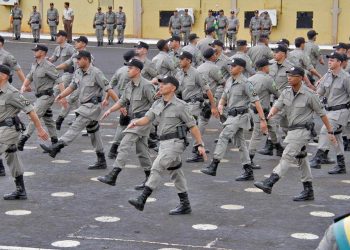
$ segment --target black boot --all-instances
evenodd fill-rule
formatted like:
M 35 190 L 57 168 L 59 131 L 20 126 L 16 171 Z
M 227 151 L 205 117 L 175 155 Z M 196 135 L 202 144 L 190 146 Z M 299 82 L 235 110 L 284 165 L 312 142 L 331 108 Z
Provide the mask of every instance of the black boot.
M 4 200 L 26 200 L 27 198 L 26 192 L 23 179 L 23 175 L 21 175 L 15 178 L 16 189 L 14 192 L 4 195 Z
M 56 137 L 51 137 L 51 141 L 52 145 L 57 143 L 58 142 L 58 138 Z M 44 150 L 43 153 L 49 153 L 49 152 Z
M 192 212 L 187 192 L 182 192 L 184 193 L 178 193 L 178 195 L 180 199 L 180 204 L 174 209 L 170 211 L 169 210 L 169 215 L 174 215 L 189 214 Z
M 312 184 L 312 182 L 308 181 L 310 182 L 303 182 L 303 185 L 304 189 L 299 195 L 294 197 L 293 200 L 294 201 L 301 201 L 314 200 L 314 194 Z
M 324 154 L 324 158 L 322 158 L 320 163 L 323 164 L 333 164 L 336 162 L 332 159 L 328 158 L 328 156 L 329 150 L 325 150 Z
M 350 151 L 349 142 L 348 138 L 346 137 L 348 136 L 342 136 L 343 141 L 344 151 Z
M 203 156 L 199 155 L 199 153 L 192 153 L 192 156 L 191 157 L 186 159 L 186 162 L 190 163 L 197 162 L 204 162 L 204 160 Z
M 45 144 L 40 144 L 40 147 L 45 151 L 47 151 L 52 158 L 55 158 L 56 156 L 64 146 L 65 146 L 63 141 L 58 141 L 58 142 L 50 146 L 46 146 Z
M 280 143 L 276 143 L 275 145 L 274 143 L 274 146 L 276 150 L 276 156 L 277 156 L 281 157 L 283 153 L 284 149 L 282 145 Z
M 254 177 L 252 167 L 250 164 L 247 164 L 243 165 L 243 168 L 244 172 L 234 180 L 238 181 L 245 181 L 254 180 Z
M 267 139 L 265 146 L 263 149 L 256 151 L 260 154 L 264 155 L 268 155 L 273 156 L 273 145 L 271 141 L 272 140 Z
M 111 172 L 104 176 L 100 176 L 97 178 L 100 182 L 113 186 L 117 185 L 116 184 L 117 176 L 118 176 L 122 169 L 118 167 L 114 167 Z
M 64 120 L 64 117 L 62 116 L 58 116 L 56 120 L 56 129 L 59 131 L 61 128 L 61 126 Z
M 145 203 L 146 203 L 147 198 L 151 195 L 152 191 L 151 187 L 145 186 L 143 190 L 142 194 L 135 199 L 130 199 L 127 201 L 137 209 L 141 211 L 143 211 Z
M 115 141 L 112 145 L 108 154 L 108 158 L 111 159 L 115 159 L 117 155 L 117 151 L 119 144 L 118 145 Z
M 322 159 L 326 158 L 325 157 L 325 152 L 323 151 L 324 150 L 318 149 L 314 157 L 310 162 L 310 167 L 316 169 L 321 169 L 321 163 Z
M 0 159 L 0 176 L 6 176 L 5 167 L 4 169 L 3 161 L 4 160 Z
M 31 136 L 25 135 L 21 135 L 21 136 L 17 144 L 17 148 L 19 151 L 23 151 L 24 147 L 24 146 L 26 142 L 29 138 Z
M 205 168 L 200 170 L 202 173 L 213 176 L 216 176 L 216 173 L 218 165 L 220 162 L 220 160 L 214 159 L 213 159 L 209 166 L 208 166 Z
M 331 170 L 327 172 L 330 174 L 344 174 L 346 173 L 346 169 L 344 155 L 337 155 L 337 165 Z
M 255 156 L 254 154 L 250 154 L 251 164 L 252 169 L 261 169 L 260 165 L 256 165 L 253 161 L 253 160 Z
M 280 177 L 277 174 L 273 173 L 269 177 L 261 182 L 254 182 L 254 185 L 258 188 L 264 191 L 265 193 L 270 194 L 271 194 L 272 188 L 274 184 L 278 181 Z
M 90 170 L 102 169 L 106 169 L 107 167 L 107 163 L 106 161 L 104 152 L 96 152 L 97 158 L 97 162 L 92 165 L 91 165 L 87 168 Z
M 145 170 L 144 172 L 146 177 L 144 181 L 139 185 L 135 186 L 135 190 L 143 190 L 145 186 L 146 182 L 147 182 L 150 175 L 150 170 Z

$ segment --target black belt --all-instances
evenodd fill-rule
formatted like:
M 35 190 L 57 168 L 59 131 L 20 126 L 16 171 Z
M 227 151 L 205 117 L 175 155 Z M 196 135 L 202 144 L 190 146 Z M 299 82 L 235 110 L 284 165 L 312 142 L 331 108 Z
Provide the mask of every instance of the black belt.
M 263 30 L 270 30 L 270 28 L 263 28 Z
M 46 95 L 51 96 L 55 93 L 54 92 L 53 89 L 47 89 L 49 90 L 40 91 L 35 94 L 36 97 L 39 98 L 42 96 Z
M 133 113 L 132 117 L 135 118 L 139 119 L 140 118 L 144 117 L 144 115 L 148 112 L 146 111 L 141 111 L 139 112 Z
M 117 23 L 117 25 L 125 25 L 122 23 Z
M 39 24 L 41 22 L 37 21 L 35 22 L 31 22 L 31 24 Z
M 342 104 L 329 107 L 325 107 L 326 110 L 329 111 L 335 111 L 343 109 L 349 109 L 350 107 L 350 102 L 346 104 Z
M 254 31 L 261 30 L 259 29 L 251 29 Z
M 183 25 L 184 28 L 191 27 L 191 25 Z
M 114 23 L 106 23 L 109 24 L 116 24 Z
M 17 20 L 21 20 L 23 18 L 19 17 L 15 17 L 12 19 Z
M 98 97 L 93 97 L 89 100 L 85 102 L 81 102 L 81 104 L 92 103 L 96 105 L 97 104 L 102 102 L 102 97 L 100 96 Z
M 190 102 L 194 103 L 198 101 L 199 102 L 203 102 L 204 100 L 204 98 L 202 97 L 192 97 L 186 100 L 183 100 L 187 103 L 191 103 Z
M 181 27 L 182 26 L 178 26 L 174 27 L 171 28 L 175 29 L 180 29 Z
M 229 116 L 233 116 L 234 117 L 238 115 L 242 115 L 246 113 L 248 113 L 248 108 L 233 108 L 229 110 L 228 114 Z
M 232 29 L 228 29 L 228 31 L 236 31 L 238 29 L 234 28 Z
M 50 21 L 56 21 L 58 19 L 47 19 Z
M 172 139 L 179 138 L 178 133 L 176 132 L 172 133 L 170 133 L 162 135 L 158 138 L 160 138 L 160 141 L 168 140 Z
M 97 25 L 104 25 L 104 23 L 96 23 L 98 24 L 94 24 Z
M 0 122 L 0 127 L 10 127 L 15 126 L 17 132 L 18 131 L 24 131 L 26 129 L 25 126 L 20 120 L 18 116 L 14 116 L 16 117 L 9 117 L 4 120 Z
M 218 29 L 225 29 L 227 27 L 218 27 Z

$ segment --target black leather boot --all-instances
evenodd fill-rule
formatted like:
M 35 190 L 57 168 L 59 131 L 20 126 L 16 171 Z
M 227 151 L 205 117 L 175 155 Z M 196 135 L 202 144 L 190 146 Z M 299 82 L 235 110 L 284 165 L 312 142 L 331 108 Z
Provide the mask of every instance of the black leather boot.
M 316 169 L 321 169 L 321 163 L 322 159 L 326 158 L 325 157 L 325 152 L 323 151 L 324 150 L 318 149 L 314 157 L 310 162 L 310 167 Z
M 0 176 L 6 176 L 5 167 L 4 169 L 3 161 L 4 160 L 0 159 Z
M 278 181 L 280 177 L 277 174 L 273 173 L 269 177 L 261 182 L 254 182 L 254 185 L 258 188 L 264 191 L 265 193 L 270 194 L 271 194 L 273 185 Z
M 283 153 L 284 149 L 282 145 L 280 143 L 276 143 L 275 145 L 274 143 L 274 146 L 276 150 L 276 156 L 277 156 L 281 157 Z
M 253 160 L 255 156 L 254 154 L 250 154 L 251 164 L 252 169 L 261 169 L 261 166 L 260 165 L 256 165 L 253 161 Z
M 250 164 L 247 164 L 243 165 L 243 168 L 244 172 L 234 180 L 238 181 L 247 181 L 254 180 L 254 177 L 252 168 Z
M 334 164 L 335 162 L 334 160 L 329 158 L 328 156 L 329 150 L 325 150 L 324 154 L 324 158 L 321 159 L 321 164 Z
M 111 172 L 104 176 L 100 176 L 97 178 L 100 182 L 113 186 L 117 185 L 116 184 L 117 176 L 118 176 L 122 169 L 118 167 L 114 167 Z
M 29 138 L 31 136 L 25 135 L 21 135 L 21 136 L 17 144 L 17 148 L 19 151 L 23 151 L 24 147 L 24 146 L 26 142 Z
M 314 200 L 314 194 L 312 184 L 312 182 L 308 181 L 310 182 L 303 182 L 303 185 L 304 189 L 299 195 L 294 197 L 293 200 L 294 201 L 303 201 Z
M 27 198 L 26 192 L 23 179 L 23 175 L 21 175 L 15 178 L 16 189 L 14 192 L 4 195 L 4 200 L 26 200 Z
M 141 211 L 143 211 L 144 207 L 145 204 L 147 199 L 152 193 L 152 189 L 150 187 L 146 186 L 145 186 L 143 190 L 142 194 L 135 199 L 130 199 L 127 201 L 137 209 Z
M 268 155 L 273 156 L 273 145 L 271 141 L 272 140 L 267 139 L 265 146 L 263 149 L 256 151 L 260 154 L 264 155 Z
M 187 192 L 182 192 L 184 193 L 178 193 L 178 195 L 180 199 L 180 204 L 174 209 L 169 211 L 169 215 L 176 215 L 189 214 L 192 212 Z
M 51 141 L 52 145 L 58 142 L 58 138 L 56 137 L 51 137 Z M 43 153 L 49 153 L 49 152 L 44 150 Z
M 207 167 L 200 170 L 202 173 L 213 176 L 216 176 L 216 173 L 218 165 L 220 162 L 220 160 L 215 159 L 214 158 L 208 167 L 207 165 Z
M 145 175 L 145 180 L 139 185 L 135 186 L 135 190 L 143 190 L 145 186 L 146 182 L 147 182 L 150 175 L 150 170 L 146 170 L 144 171 Z
M 190 163 L 197 162 L 204 162 L 204 160 L 203 156 L 202 156 L 197 153 L 192 153 L 192 156 L 191 157 L 186 159 L 186 162 Z
M 350 151 L 349 142 L 349 138 L 348 140 L 347 136 L 342 136 L 343 141 L 344 151 Z
M 55 158 L 58 153 L 59 153 L 61 149 L 65 147 L 64 142 L 62 141 L 58 141 L 58 142 L 50 146 L 46 146 L 45 144 L 40 144 L 40 147 L 45 151 L 47 151 L 52 158 Z
M 346 173 L 346 169 L 344 155 L 337 155 L 337 165 L 331 170 L 327 172 L 330 174 L 344 174 Z
M 62 124 L 64 120 L 64 117 L 62 116 L 58 116 L 56 120 L 56 129 L 59 130 L 61 129 Z
M 96 152 L 97 158 L 97 162 L 92 165 L 88 166 L 89 171 L 90 170 L 105 169 L 107 168 L 107 163 L 106 161 L 104 152 Z
M 115 141 L 112 145 L 108 154 L 108 158 L 111 159 L 115 159 L 117 156 L 117 151 L 119 144 L 118 145 Z

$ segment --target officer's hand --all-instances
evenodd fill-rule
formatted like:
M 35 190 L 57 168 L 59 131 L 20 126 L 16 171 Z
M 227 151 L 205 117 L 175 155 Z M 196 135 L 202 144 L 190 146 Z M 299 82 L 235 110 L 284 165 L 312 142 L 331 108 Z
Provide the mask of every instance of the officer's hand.
M 125 116 L 127 116 L 128 113 L 126 108 L 125 107 L 121 107 L 123 108 L 120 108 L 120 112 Z
M 136 123 L 132 121 L 132 122 L 129 123 L 127 127 L 127 128 L 132 129 L 130 128 L 135 128 L 136 127 Z
M 55 98 L 55 102 L 61 102 L 59 101 L 63 98 L 62 97 L 60 94 L 56 96 L 58 97 Z
M 48 134 L 43 128 L 44 127 L 41 127 L 37 129 L 37 133 L 38 137 L 45 141 L 49 139 L 49 135 Z
M 223 113 L 223 109 L 224 109 L 223 105 L 220 105 L 219 103 L 218 107 L 218 111 L 221 116 Z
M 104 99 L 101 104 L 102 106 L 102 108 L 107 107 L 109 104 L 109 100 L 105 99 Z
M 157 85 L 158 85 L 159 81 L 158 83 L 158 78 L 154 77 L 151 81 L 152 84 Z
M 337 145 L 337 141 L 334 134 L 328 134 L 329 139 L 332 143 L 332 144 L 336 146 Z
M 198 149 L 199 156 L 200 155 L 205 159 L 203 160 L 207 161 L 208 157 L 207 157 L 205 148 L 201 146 L 199 146 Z
M 103 120 L 109 116 L 111 112 L 109 108 L 103 115 L 100 120 L 102 121 Z
M 267 124 L 266 120 L 261 120 L 260 122 L 260 126 L 262 133 L 267 134 L 268 132 Z
M 212 115 L 216 118 L 219 118 L 219 114 L 220 116 L 218 109 L 216 107 L 212 107 L 211 110 Z
M 61 98 L 59 101 L 59 102 L 63 107 L 64 109 L 68 109 L 68 105 L 69 106 L 67 101 L 66 98 Z

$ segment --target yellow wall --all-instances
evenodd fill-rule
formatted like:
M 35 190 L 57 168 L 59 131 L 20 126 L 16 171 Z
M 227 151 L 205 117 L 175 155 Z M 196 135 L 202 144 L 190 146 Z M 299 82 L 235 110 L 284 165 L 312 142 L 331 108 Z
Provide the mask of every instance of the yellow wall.
M 339 15 L 338 34 L 338 41 L 347 42 L 350 40 L 349 35 L 350 37 L 350 28 L 349 30 L 350 20 L 349 12 L 350 8 L 350 1 L 348 0 L 340 0 L 339 6 L 340 4 L 341 11 Z

